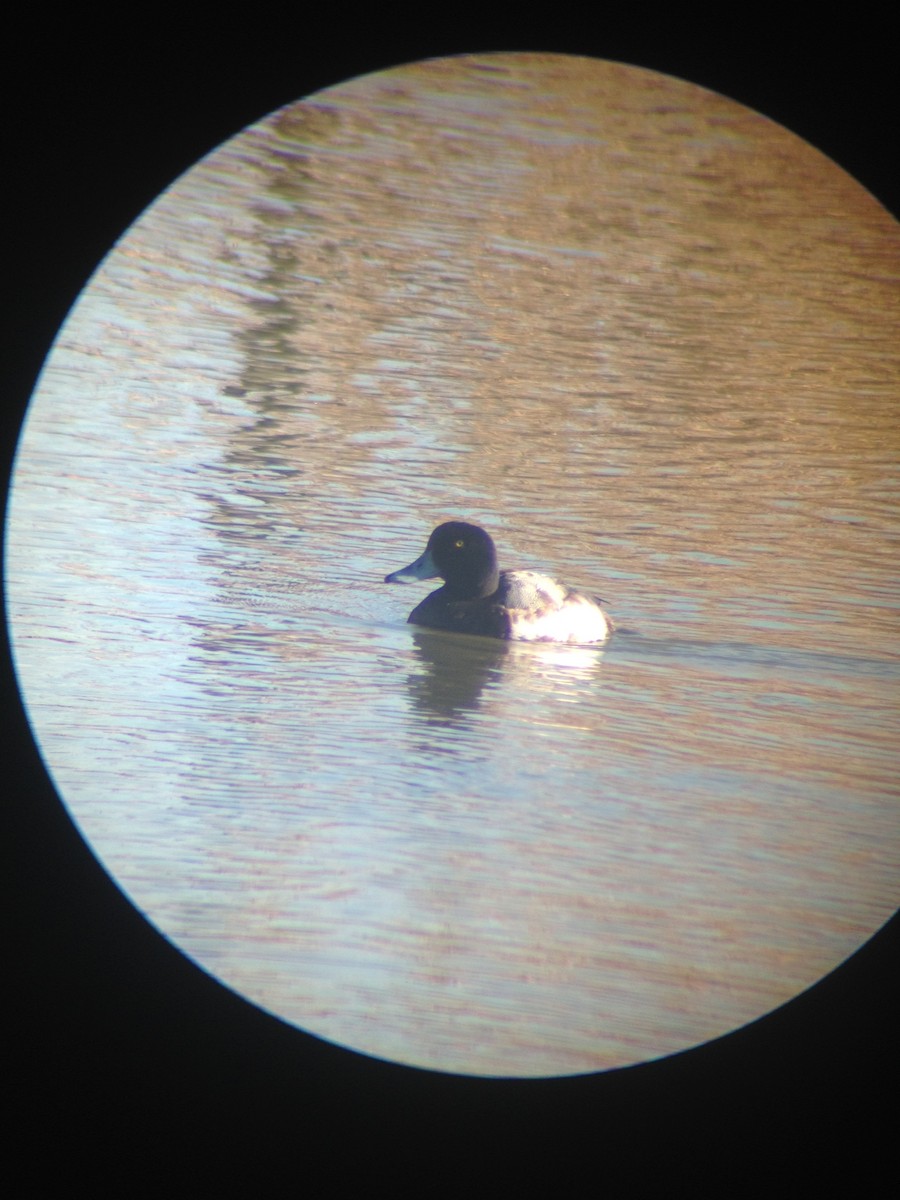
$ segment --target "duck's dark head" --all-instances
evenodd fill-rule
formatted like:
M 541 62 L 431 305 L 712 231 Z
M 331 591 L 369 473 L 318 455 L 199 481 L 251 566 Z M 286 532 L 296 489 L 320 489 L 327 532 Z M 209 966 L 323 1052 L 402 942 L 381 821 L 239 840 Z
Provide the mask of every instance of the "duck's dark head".
M 451 521 L 439 526 L 431 533 L 424 553 L 410 566 L 386 576 L 385 582 L 407 582 L 438 577 L 444 579 L 447 595 L 457 599 L 474 599 L 492 595 L 499 587 L 499 572 L 494 544 L 488 533 L 480 527 L 465 522 Z

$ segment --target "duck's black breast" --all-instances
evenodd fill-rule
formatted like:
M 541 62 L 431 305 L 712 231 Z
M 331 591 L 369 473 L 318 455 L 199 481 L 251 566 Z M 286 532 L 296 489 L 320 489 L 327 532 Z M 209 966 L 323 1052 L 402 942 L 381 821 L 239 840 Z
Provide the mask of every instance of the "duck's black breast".
M 508 610 L 492 596 L 466 600 L 454 599 L 445 586 L 431 594 L 412 610 L 408 618 L 409 623 L 431 628 L 505 639 L 511 637 L 511 625 Z

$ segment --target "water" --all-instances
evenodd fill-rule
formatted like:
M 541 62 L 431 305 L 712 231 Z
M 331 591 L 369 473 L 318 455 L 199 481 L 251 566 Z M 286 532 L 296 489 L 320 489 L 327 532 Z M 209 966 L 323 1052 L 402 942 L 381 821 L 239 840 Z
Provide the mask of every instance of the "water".
M 477 1074 L 538 1075 L 597 1070 L 674 1052 L 735 1028 L 792 997 L 841 962 L 894 912 L 900 891 L 897 785 L 897 226 L 833 164 L 767 121 L 685 84 L 606 63 L 518 56 L 433 63 L 359 81 L 262 121 L 196 167 L 132 228 L 93 279 L 57 343 L 29 411 L 11 498 L 7 576 L 16 661 L 30 717 L 56 786 L 87 840 L 133 902 L 189 956 L 255 1002 L 319 1036 L 400 1062 Z M 420 553 L 431 527 L 450 516 L 479 521 L 495 535 L 503 566 L 538 568 L 604 597 L 620 629 L 606 648 L 497 643 L 413 629 L 404 617 L 430 586 L 385 587 L 382 578 Z

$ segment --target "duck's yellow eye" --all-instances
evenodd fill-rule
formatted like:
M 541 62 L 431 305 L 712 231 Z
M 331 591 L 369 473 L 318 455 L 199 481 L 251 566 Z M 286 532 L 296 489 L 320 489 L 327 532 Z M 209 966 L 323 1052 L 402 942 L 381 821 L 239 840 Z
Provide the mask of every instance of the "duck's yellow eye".
M 459 539 L 454 542 L 455 548 L 463 548 L 464 544 L 464 540 Z

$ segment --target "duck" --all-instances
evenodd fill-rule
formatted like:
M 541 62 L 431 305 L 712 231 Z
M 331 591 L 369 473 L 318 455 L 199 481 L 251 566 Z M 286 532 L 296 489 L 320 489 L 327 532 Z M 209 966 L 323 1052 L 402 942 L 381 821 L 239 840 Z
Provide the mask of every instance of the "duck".
M 385 576 L 385 583 L 407 583 L 441 577 L 445 584 L 431 593 L 410 612 L 408 623 L 433 629 L 447 630 L 507 640 L 585 644 L 606 642 L 615 628 L 600 599 L 574 589 L 546 575 L 530 570 L 499 570 L 495 544 L 488 532 L 479 526 L 454 519 L 437 526 L 429 536 L 424 553 L 410 565 Z

